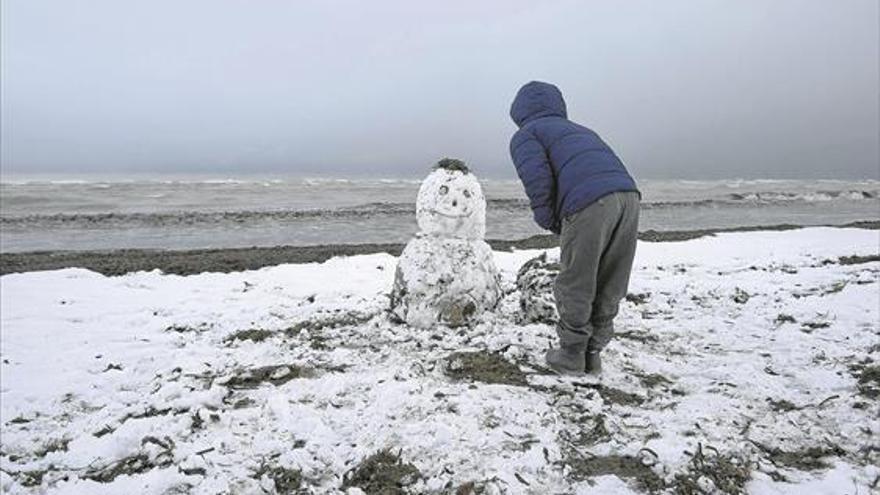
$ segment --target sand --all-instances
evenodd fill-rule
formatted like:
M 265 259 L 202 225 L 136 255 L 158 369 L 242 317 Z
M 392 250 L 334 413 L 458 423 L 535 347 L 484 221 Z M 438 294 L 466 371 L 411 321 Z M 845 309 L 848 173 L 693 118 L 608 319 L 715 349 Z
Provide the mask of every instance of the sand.
M 109 276 L 156 269 L 168 274 L 189 275 L 205 272 L 227 273 L 254 269 L 288 263 L 299 263 L 322 262 L 334 257 L 379 253 L 388 253 L 397 257 L 405 245 L 398 243 L 382 244 L 344 244 L 309 246 L 287 246 L 184 250 L 131 249 L 92 251 L 41 251 L 0 254 L 0 275 L 11 273 L 52 270 L 74 267 L 84 268 Z M 788 224 L 738 227 L 723 229 L 706 229 L 683 231 L 661 231 L 649 230 L 640 233 L 639 239 L 650 242 L 673 242 L 689 240 L 725 232 L 778 231 L 801 229 L 806 226 Z M 495 251 L 507 251 L 533 249 L 546 249 L 558 246 L 558 238 L 553 235 L 538 235 L 519 240 L 487 240 Z M 880 221 L 870 220 L 834 226 L 844 228 L 880 229 Z

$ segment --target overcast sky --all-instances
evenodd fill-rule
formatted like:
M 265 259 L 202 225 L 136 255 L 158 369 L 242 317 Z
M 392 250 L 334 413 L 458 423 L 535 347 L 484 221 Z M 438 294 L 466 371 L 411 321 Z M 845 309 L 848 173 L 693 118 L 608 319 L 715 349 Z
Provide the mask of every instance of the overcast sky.
M 557 84 L 565 95 L 571 118 L 598 131 L 639 178 L 880 178 L 880 68 L 878 0 L 453 1 L 433 2 L 396 1 L 60 0 L 2 0 L 2 169 L 3 173 L 143 172 L 421 175 L 427 166 L 442 156 L 460 157 L 489 177 L 515 177 L 508 153 L 508 140 L 515 128 L 507 113 L 519 85 L 536 78 Z

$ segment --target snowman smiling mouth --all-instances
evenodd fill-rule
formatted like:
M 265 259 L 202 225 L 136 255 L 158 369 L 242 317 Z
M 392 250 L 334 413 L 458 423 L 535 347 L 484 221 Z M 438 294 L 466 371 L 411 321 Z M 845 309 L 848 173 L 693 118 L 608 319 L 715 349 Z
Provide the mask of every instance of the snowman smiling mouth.
M 464 214 L 455 214 L 440 212 L 442 211 L 431 209 L 433 210 L 429 210 L 430 213 L 450 218 L 465 218 L 471 216 L 472 212 L 468 212 Z

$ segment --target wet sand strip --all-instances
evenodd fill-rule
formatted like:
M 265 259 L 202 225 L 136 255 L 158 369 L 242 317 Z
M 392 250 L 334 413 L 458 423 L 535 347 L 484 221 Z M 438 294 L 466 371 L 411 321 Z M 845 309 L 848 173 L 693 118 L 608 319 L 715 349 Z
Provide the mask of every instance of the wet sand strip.
M 333 257 L 385 252 L 397 256 L 405 245 L 401 243 L 382 244 L 349 244 L 306 246 L 289 246 L 180 250 L 135 249 L 81 251 L 38 251 L 0 254 L 0 275 L 21 272 L 51 270 L 72 267 L 81 267 L 110 276 L 133 272 L 157 269 L 170 274 L 188 275 L 206 272 L 229 272 L 258 269 L 262 267 L 288 263 L 323 262 Z M 781 224 L 777 225 L 679 231 L 660 231 L 650 230 L 639 233 L 640 240 L 651 242 L 665 242 L 684 241 L 726 232 L 781 231 L 805 228 L 801 225 Z M 519 240 L 487 240 L 493 249 L 508 251 L 515 249 L 544 249 L 558 246 L 558 238 L 553 235 L 538 235 Z M 880 230 L 880 220 L 868 220 L 839 225 L 825 225 L 831 227 Z

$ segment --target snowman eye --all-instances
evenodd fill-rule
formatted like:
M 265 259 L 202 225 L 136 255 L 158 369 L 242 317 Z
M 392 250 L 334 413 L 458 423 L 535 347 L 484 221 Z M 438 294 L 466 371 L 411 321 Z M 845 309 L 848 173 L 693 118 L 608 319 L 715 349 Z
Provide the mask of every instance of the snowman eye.
M 465 189 L 463 192 L 463 194 L 466 198 L 470 198 L 471 196 L 471 195 L 470 191 Z
M 448 187 L 444 185 L 442 185 L 439 189 L 440 196 L 441 195 L 446 195 L 448 192 Z

